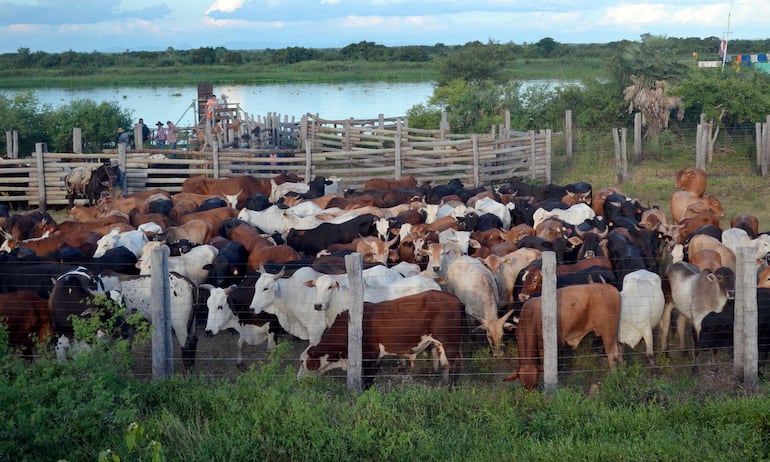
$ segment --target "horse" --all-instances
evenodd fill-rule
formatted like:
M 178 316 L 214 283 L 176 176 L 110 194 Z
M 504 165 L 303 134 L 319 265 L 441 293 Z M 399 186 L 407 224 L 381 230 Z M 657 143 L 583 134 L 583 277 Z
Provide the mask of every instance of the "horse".
M 73 208 L 75 196 L 79 195 L 85 197 L 88 201 L 89 205 L 95 205 L 99 200 L 103 192 L 111 192 L 113 188 L 117 185 L 119 166 L 108 163 L 102 163 L 99 167 L 91 169 L 88 167 L 76 167 L 66 174 L 64 179 L 67 191 L 67 197 L 69 204 L 69 208 Z

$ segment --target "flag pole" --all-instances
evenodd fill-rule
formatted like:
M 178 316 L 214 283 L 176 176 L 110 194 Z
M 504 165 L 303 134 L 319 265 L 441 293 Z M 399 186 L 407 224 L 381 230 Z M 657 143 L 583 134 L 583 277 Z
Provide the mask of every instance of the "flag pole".
M 730 7 L 728 14 L 727 29 L 723 36 L 722 42 L 720 45 L 720 51 L 722 54 L 722 73 L 724 70 L 725 65 L 727 58 L 727 46 L 728 38 L 730 33 L 731 11 L 732 13 L 733 0 L 731 0 Z

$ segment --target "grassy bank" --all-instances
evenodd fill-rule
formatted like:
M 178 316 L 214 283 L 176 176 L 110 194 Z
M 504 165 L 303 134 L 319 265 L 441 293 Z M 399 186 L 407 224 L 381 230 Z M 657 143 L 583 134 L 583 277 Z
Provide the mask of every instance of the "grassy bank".
M 274 65 L 211 65 L 156 67 L 59 68 L 51 69 L 0 69 L 0 89 L 69 88 L 88 88 L 122 86 L 167 86 L 194 85 L 200 82 L 211 82 L 216 85 L 235 84 L 311 83 L 337 83 L 367 81 L 417 82 L 435 80 L 439 74 L 436 62 L 311 61 L 305 61 L 296 64 Z M 594 77 L 599 77 L 603 69 L 599 60 L 569 60 L 524 59 L 511 62 L 508 67 L 512 78 L 520 80 L 547 79 L 566 79 L 571 80 Z
M 154 460 L 151 455 L 160 453 L 169 461 L 290 460 L 344 461 L 353 460 L 526 460 L 530 461 L 579 460 L 741 461 L 766 459 L 770 448 L 768 416 L 770 412 L 770 392 L 764 382 L 756 393 L 747 394 L 738 388 L 717 391 L 709 381 L 695 380 L 688 374 L 656 373 L 629 365 L 607 375 L 587 393 L 583 387 L 564 385 L 556 395 L 524 391 L 518 384 L 497 383 L 484 385 L 462 383 L 454 389 L 411 383 L 378 387 L 360 394 L 346 392 L 344 379 L 296 380 L 296 360 L 287 356 L 283 342 L 267 362 L 230 380 L 182 374 L 165 381 L 140 382 L 128 376 L 107 357 L 89 353 L 64 366 L 45 358 L 32 364 L 3 360 L 0 378 L 0 459 L 19 461 L 46 460 L 94 460 L 99 452 L 109 449 L 123 460 Z

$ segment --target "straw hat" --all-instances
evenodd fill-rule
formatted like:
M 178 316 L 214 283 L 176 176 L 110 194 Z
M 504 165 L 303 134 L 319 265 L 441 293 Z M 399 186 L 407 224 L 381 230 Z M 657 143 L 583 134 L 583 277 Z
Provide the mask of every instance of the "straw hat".
M 118 128 L 117 131 L 117 133 L 123 133 L 124 131 L 124 129 L 122 128 Z

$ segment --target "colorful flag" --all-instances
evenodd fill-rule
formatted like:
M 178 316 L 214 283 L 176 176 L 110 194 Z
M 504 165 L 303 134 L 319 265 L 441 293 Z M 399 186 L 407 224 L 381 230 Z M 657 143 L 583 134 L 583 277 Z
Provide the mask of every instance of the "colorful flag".
M 724 58 L 725 53 L 727 44 L 727 42 L 725 38 L 723 38 L 720 45 L 719 53 L 719 57 Z

